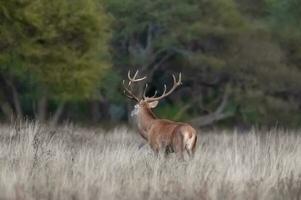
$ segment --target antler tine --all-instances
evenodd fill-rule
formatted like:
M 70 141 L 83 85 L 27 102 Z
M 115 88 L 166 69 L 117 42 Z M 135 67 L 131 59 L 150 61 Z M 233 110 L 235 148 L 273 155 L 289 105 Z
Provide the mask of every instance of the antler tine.
M 174 74 L 172 75 L 173 77 L 174 84 L 181 85 L 182 84 L 181 79 L 181 73 L 179 73 L 179 79 L 177 82 Z
M 134 95 L 130 89 L 125 86 L 125 81 L 124 79 L 122 83 L 123 83 L 124 90 L 123 91 L 125 95 L 129 98 L 134 99 L 138 102 L 139 102 L 139 99 Z M 129 84 L 130 86 L 130 83 Z
M 129 87 L 131 83 L 130 78 L 130 69 L 128 72 L 128 78 L 129 80 L 128 85 Z M 123 82 L 125 82 L 124 79 Z
M 135 76 L 131 77 L 131 73 L 129 69 L 128 74 L 128 78 L 129 80 L 127 86 L 125 84 L 125 80 L 123 80 L 124 94 L 128 97 L 132 99 L 134 99 L 138 102 L 139 102 L 139 98 L 133 94 L 132 90 L 131 92 L 132 86 L 131 88 L 127 88 L 130 87 L 132 83 L 141 81 L 147 78 L 145 77 L 147 76 L 145 76 L 141 78 L 137 78 L 139 71 L 137 70 L 134 75 Z
M 167 88 L 166 84 L 164 84 L 164 88 L 163 95 L 165 95 Z
M 148 89 L 148 84 L 145 84 L 145 87 L 143 95 L 143 99 L 152 98 L 154 98 L 157 94 L 157 90 L 155 90 L 155 92 L 153 96 L 151 97 L 146 97 L 147 87 Z
M 173 80 L 173 85 L 171 89 L 167 92 L 166 93 L 167 87 L 165 83 L 164 85 L 164 90 L 161 96 L 155 97 L 156 96 L 150 97 L 145 97 L 144 99 L 149 102 L 159 100 L 171 94 L 178 86 L 182 84 L 181 79 L 181 73 L 179 73 L 179 77 L 178 81 L 177 81 L 175 76 L 173 75 L 172 74 Z
M 153 96 L 152 97 L 152 98 L 156 96 L 157 94 L 157 90 L 155 90 L 155 92 Z
M 136 71 L 133 78 L 135 79 L 138 74 L 139 70 L 136 70 Z
M 141 81 L 147 78 L 146 76 L 145 76 L 141 78 L 136 79 L 138 78 L 136 78 L 138 74 L 139 70 L 136 71 L 133 77 L 130 76 L 131 72 L 130 74 L 130 69 L 128 72 L 128 78 L 130 81 L 129 82 L 129 86 L 132 82 L 136 82 Z
M 143 99 L 147 98 L 146 97 L 146 93 L 148 86 L 148 84 L 146 82 L 143 94 Z

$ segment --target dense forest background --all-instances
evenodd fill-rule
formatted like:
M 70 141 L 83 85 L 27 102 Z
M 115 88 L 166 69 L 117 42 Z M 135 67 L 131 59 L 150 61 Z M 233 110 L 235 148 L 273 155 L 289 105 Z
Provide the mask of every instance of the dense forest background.
M 155 90 L 162 92 L 164 83 L 170 86 L 172 82 L 171 74 L 182 72 L 183 85 L 161 103 L 155 111 L 160 117 L 188 121 L 199 127 L 215 125 L 246 128 L 253 126 L 275 126 L 295 128 L 300 127 L 301 121 L 301 1 L 293 0 L 138 0 L 0 0 L 0 119 L 7 122 L 22 119 L 33 119 L 54 124 L 66 121 L 72 121 L 87 124 L 113 124 L 127 121 L 132 104 L 122 93 L 121 83 L 127 76 L 128 70 L 134 71 L 138 69 L 141 74 L 147 75 L 148 89 L 147 94 L 152 96 Z M 143 87 L 137 87 L 136 92 L 141 95 Z

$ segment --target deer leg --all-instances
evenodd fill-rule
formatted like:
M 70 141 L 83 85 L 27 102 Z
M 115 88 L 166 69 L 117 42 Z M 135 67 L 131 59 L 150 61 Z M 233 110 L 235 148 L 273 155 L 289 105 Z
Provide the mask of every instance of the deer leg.
M 191 155 L 192 153 L 190 149 L 186 148 L 186 147 L 185 145 L 185 149 L 189 157 L 193 156 Z
M 179 151 L 177 152 L 176 153 L 176 154 L 178 158 L 180 161 L 184 161 L 183 151 Z
M 155 149 L 154 152 L 156 157 L 158 158 L 160 153 L 161 152 L 157 149 Z
M 164 148 L 160 148 L 158 152 L 159 152 L 158 155 L 159 153 L 159 157 L 163 157 L 165 160 L 166 156 L 165 149 Z
M 160 154 L 164 157 L 165 160 L 167 158 L 168 152 L 168 146 L 165 142 L 161 142 L 160 145 L 159 149 L 161 150 L 159 150 Z
M 192 159 L 193 158 L 195 154 L 196 148 L 197 137 L 196 136 L 192 146 L 189 150 L 189 155 Z
M 195 151 L 192 149 L 186 149 L 186 151 L 190 159 L 192 159 L 194 157 Z
M 166 146 L 165 151 L 165 158 L 167 158 L 169 154 L 174 152 L 172 145 L 173 144 L 170 144 Z
M 152 149 L 154 153 L 155 157 L 159 157 L 159 149 L 155 148 L 152 148 Z
M 186 136 L 186 140 L 185 138 L 183 142 L 184 143 L 184 147 L 189 157 L 189 158 L 193 158 L 195 153 L 195 149 L 196 145 L 197 137 L 196 135 L 192 135 L 192 136 L 189 137 L 191 138 L 187 137 Z
M 196 148 L 195 149 L 195 145 L 190 151 L 191 151 L 191 156 L 194 157 Z
M 158 145 L 150 143 L 150 146 L 154 153 L 157 158 L 159 155 L 159 150 L 160 150 Z
M 180 160 L 184 160 L 183 152 L 184 148 L 183 142 L 183 138 L 180 132 L 176 132 L 173 142 L 174 151 L 175 151 L 177 156 Z

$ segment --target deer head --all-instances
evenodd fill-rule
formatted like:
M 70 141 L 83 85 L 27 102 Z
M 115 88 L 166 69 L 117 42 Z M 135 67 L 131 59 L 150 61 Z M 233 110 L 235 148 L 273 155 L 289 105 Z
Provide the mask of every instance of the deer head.
M 176 88 L 182 84 L 181 79 L 181 72 L 177 81 L 175 75 L 172 75 L 173 79 L 173 86 L 167 92 L 167 87 L 165 83 L 164 85 L 164 89 L 163 93 L 159 96 L 157 96 L 157 90 L 153 96 L 149 97 L 146 96 L 147 89 L 149 84 L 145 84 L 145 85 L 142 98 L 138 98 L 134 93 L 132 89 L 132 84 L 137 83 L 146 79 L 147 77 L 145 76 L 140 78 L 136 77 L 138 76 L 138 69 L 135 74 L 131 77 L 131 73 L 132 72 L 128 71 L 128 80 L 127 85 L 125 80 L 123 80 L 124 93 L 127 97 L 136 101 L 137 103 L 135 106 L 133 112 L 132 110 L 131 116 L 136 116 L 141 108 L 150 109 L 155 108 L 158 104 L 159 100 L 160 100 L 166 97 L 172 93 Z

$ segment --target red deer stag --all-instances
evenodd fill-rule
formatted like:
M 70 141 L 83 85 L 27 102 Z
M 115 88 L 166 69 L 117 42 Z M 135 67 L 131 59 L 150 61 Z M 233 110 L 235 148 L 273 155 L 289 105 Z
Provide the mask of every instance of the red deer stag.
M 167 88 L 164 84 L 164 93 L 160 96 L 156 96 L 157 91 L 153 97 L 147 97 L 146 95 L 147 83 L 145 87 L 143 96 L 139 98 L 133 93 L 131 85 L 132 83 L 136 83 L 145 79 L 147 77 L 137 78 L 138 69 L 132 78 L 129 70 L 128 75 L 129 80 L 126 87 L 125 80 L 123 80 L 124 94 L 131 99 L 135 100 L 137 103 L 131 113 L 131 116 L 134 117 L 138 127 L 139 132 L 142 137 L 147 140 L 150 146 L 157 155 L 160 152 L 164 152 L 165 155 L 171 152 L 175 152 L 177 156 L 183 159 L 183 153 L 185 149 L 191 158 L 195 152 L 197 137 L 196 131 L 193 127 L 186 123 L 178 122 L 171 121 L 166 119 L 158 119 L 152 111 L 153 107 L 154 108 L 158 105 L 158 101 L 171 94 L 177 87 L 181 85 L 181 75 L 180 73 L 178 81 L 173 74 L 173 85 L 171 89 L 167 92 Z

